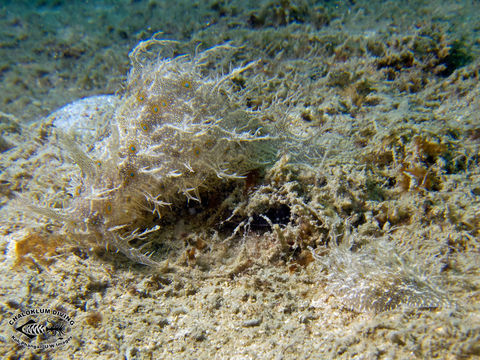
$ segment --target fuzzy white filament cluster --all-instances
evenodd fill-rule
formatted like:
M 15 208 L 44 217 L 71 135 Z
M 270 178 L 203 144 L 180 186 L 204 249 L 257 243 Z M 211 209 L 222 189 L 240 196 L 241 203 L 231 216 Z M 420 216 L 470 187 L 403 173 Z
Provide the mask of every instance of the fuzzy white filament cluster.
M 327 291 L 338 299 L 342 307 L 359 312 L 371 312 L 376 313 L 393 310 L 401 307 L 422 309 L 429 308 L 439 308 L 451 305 L 445 294 L 435 287 L 426 274 L 422 274 L 420 270 L 414 266 L 415 262 L 407 261 L 408 257 L 406 254 L 401 255 L 387 242 L 380 239 L 373 245 L 365 246 L 355 251 L 350 248 L 351 242 L 347 240 L 338 245 L 332 245 L 328 252 L 328 256 L 319 256 L 311 249 L 313 257 L 323 266 L 322 272 L 327 284 Z

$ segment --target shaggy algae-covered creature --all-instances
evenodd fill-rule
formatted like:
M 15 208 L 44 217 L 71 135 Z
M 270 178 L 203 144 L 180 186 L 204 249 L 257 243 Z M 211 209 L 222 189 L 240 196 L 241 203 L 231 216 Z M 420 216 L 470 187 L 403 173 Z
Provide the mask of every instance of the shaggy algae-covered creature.
M 83 151 L 70 134 L 58 132 L 59 143 L 64 146 L 79 169 L 73 176 L 68 186 L 71 198 L 55 209 L 49 206 L 26 205 L 30 210 L 57 220 L 65 233 L 74 238 L 78 236 L 91 242 L 112 246 L 137 262 L 153 265 L 154 261 L 144 253 L 147 242 L 142 242 L 146 235 L 160 229 L 155 221 L 188 201 L 201 201 L 202 193 L 220 191 L 229 181 L 241 178 L 250 171 L 263 166 L 275 158 L 276 151 L 273 145 L 277 139 L 261 120 L 266 110 L 251 110 L 245 106 L 249 91 L 236 88 L 232 79 L 254 68 L 258 62 L 251 62 L 219 75 L 218 56 L 233 49 L 230 45 L 221 45 L 191 56 L 186 55 L 169 58 L 152 57 L 151 46 L 169 47 L 173 42 L 154 38 L 138 44 L 130 55 L 133 64 L 123 93 L 103 139 L 95 143 L 90 151 Z M 46 198 L 42 204 L 52 205 Z

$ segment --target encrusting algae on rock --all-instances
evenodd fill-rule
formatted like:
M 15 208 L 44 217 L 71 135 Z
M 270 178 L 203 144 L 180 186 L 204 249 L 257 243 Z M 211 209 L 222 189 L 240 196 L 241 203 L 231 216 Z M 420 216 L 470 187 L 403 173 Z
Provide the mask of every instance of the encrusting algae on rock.
M 231 65 L 238 48 L 225 44 L 189 55 L 164 56 L 165 50 L 174 53 L 177 42 L 153 38 L 139 44 L 130 54 L 133 66 L 120 96 L 88 98 L 81 101 L 98 103 L 101 109 L 90 117 L 80 114 L 66 122 L 60 109 L 46 120 L 44 132 L 50 134 L 44 145 L 46 155 L 37 162 L 46 165 L 36 168 L 34 157 L 27 160 L 37 173 L 25 188 L 15 186 L 20 195 L 15 202 L 22 217 L 36 217 L 37 223 L 26 222 L 26 229 L 48 228 L 57 237 L 89 247 L 104 247 L 118 251 L 135 262 L 159 268 L 170 255 L 158 249 L 176 245 L 162 241 L 168 230 L 184 229 L 184 215 L 205 211 L 203 231 L 218 231 L 209 227 L 220 218 L 230 223 L 224 228 L 230 235 L 221 245 L 235 247 L 233 239 L 244 229 L 244 241 L 255 224 L 271 230 L 281 259 L 287 253 L 312 259 L 302 262 L 305 266 L 317 259 L 318 279 L 326 280 L 324 290 L 335 296 L 343 307 L 360 312 L 368 311 L 381 312 L 404 306 L 416 308 L 434 308 L 451 305 L 445 295 L 401 259 L 379 246 L 384 241 L 372 238 L 358 251 L 350 249 L 348 238 L 337 247 L 335 225 L 348 221 L 338 215 L 329 202 L 339 201 L 346 192 L 341 183 L 341 171 L 322 177 L 320 173 L 329 168 L 323 163 L 337 151 L 337 160 L 332 163 L 338 166 L 342 151 L 353 151 L 348 135 L 342 136 L 328 128 L 334 125 L 343 132 L 342 123 L 335 123 L 337 118 L 325 115 L 327 131 L 318 123 L 306 120 L 301 99 L 307 97 L 315 84 L 302 81 L 310 86 L 300 87 L 294 71 L 286 77 L 295 78 L 295 86 L 272 90 L 279 80 L 271 75 L 262 60 L 247 60 L 235 67 Z M 360 204 L 345 202 L 346 212 L 362 211 Z M 258 101 L 252 101 L 263 92 L 272 92 Z M 185 252 L 187 259 L 195 258 L 194 250 Z M 323 246 L 324 256 L 316 255 Z M 74 106 L 65 112 L 76 112 Z M 255 183 L 261 177 L 262 184 Z

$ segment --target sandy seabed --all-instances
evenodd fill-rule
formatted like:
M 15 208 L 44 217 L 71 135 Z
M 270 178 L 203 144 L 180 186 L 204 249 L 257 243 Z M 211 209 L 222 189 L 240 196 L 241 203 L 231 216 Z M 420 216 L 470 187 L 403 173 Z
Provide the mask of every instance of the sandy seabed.
M 330 2 L 296 1 L 222 2 L 155 1 L 85 2 L 38 1 L 35 8 L 27 2 L 7 2 L 0 10 L 0 73 L 2 90 L 0 94 L 0 235 L 2 274 L 0 281 L 0 355 L 9 359 L 480 359 L 480 162 L 479 1 L 378 1 Z M 235 184 L 230 193 L 218 195 L 223 202 L 179 209 L 177 220 L 166 223 L 158 236 L 160 269 L 142 266 L 102 247 L 92 248 L 57 235 L 50 220 L 39 218 L 35 224 L 13 206 L 16 193 L 63 192 L 54 179 L 68 177 L 70 166 L 55 143 L 49 113 L 81 97 L 119 92 L 129 67 L 128 52 L 139 42 L 162 30 L 165 38 L 183 41 L 177 51 L 192 51 L 199 42 L 202 49 L 227 42 L 242 49 L 232 61 L 238 63 L 261 59 L 264 83 L 258 85 L 258 96 L 245 105 L 254 108 L 274 98 L 291 99 L 289 116 L 298 134 L 313 134 L 312 146 L 318 147 L 318 159 L 301 157 L 302 152 L 281 155 L 277 162 Z M 52 350 L 28 348 L 11 340 L 20 334 L 8 323 L 12 316 L 36 308 L 49 308 L 69 315 L 75 322 L 67 330 L 68 343 Z M 29 344 L 46 342 L 40 335 Z

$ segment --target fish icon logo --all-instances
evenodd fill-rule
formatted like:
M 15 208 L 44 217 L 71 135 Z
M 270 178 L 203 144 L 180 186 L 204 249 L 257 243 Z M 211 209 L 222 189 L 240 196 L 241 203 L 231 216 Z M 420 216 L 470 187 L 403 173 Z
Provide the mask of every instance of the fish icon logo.
M 8 322 L 10 326 L 10 334 L 9 336 L 12 341 L 20 346 L 36 350 L 43 349 L 51 349 L 63 346 L 72 340 L 71 330 L 75 323 L 75 319 L 66 313 L 55 309 L 39 307 L 40 308 L 29 308 L 21 312 L 12 315 Z
M 37 322 L 35 320 L 31 319 L 24 324 L 20 326 L 15 328 L 15 330 L 21 333 L 26 336 L 30 339 L 32 339 L 37 336 L 45 333 L 50 331 L 54 335 L 65 335 L 65 327 L 64 323 L 52 323 L 51 326 L 47 326 Z M 58 338 L 62 340 L 62 337 Z

